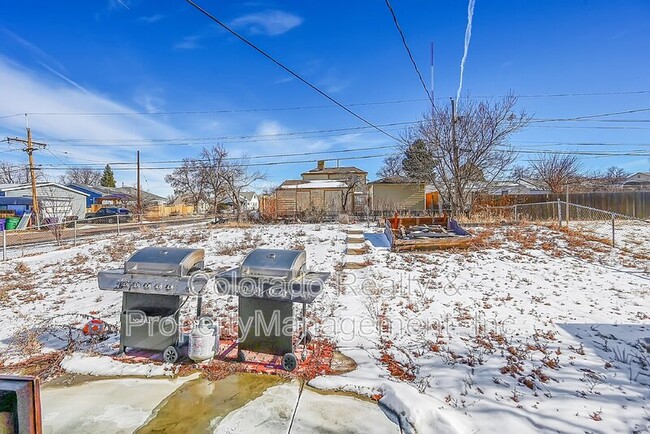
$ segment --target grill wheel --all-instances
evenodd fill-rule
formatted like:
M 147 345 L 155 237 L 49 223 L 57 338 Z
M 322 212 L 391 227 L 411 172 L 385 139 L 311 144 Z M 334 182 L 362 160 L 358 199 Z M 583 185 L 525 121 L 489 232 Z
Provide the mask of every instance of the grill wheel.
M 297 367 L 298 363 L 298 361 L 296 357 L 293 353 L 288 353 L 283 356 L 282 363 L 282 368 L 287 371 L 291 372 L 292 371 Z
M 179 356 L 179 354 L 177 348 L 173 346 L 169 346 L 163 351 L 162 355 L 164 361 L 168 363 L 174 363 L 178 360 Z

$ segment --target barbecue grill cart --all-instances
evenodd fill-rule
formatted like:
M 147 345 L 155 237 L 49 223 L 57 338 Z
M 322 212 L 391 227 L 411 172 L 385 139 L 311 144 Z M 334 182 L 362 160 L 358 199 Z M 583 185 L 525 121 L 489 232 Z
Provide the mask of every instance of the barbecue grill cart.
M 263 249 L 255 249 L 248 254 L 239 267 L 227 271 L 219 275 L 216 282 L 216 287 L 219 293 L 237 295 L 239 300 L 239 327 L 237 344 L 238 348 L 238 359 L 243 362 L 245 358 L 243 350 L 282 356 L 282 367 L 290 372 L 297 367 L 298 361 L 294 354 L 293 337 L 293 303 L 302 303 L 302 336 L 300 340 L 306 349 L 309 338 L 306 327 L 306 304 L 310 304 L 322 291 L 325 280 L 329 277 L 329 273 L 306 271 L 306 252 L 296 250 Z M 230 347 L 222 356 L 226 355 L 235 347 Z M 303 351 L 302 356 L 304 361 L 307 352 Z M 280 326 L 276 327 L 276 320 Z M 249 329 L 244 331 L 243 326 Z
M 204 249 L 198 249 L 161 247 L 148 247 L 135 252 L 125 263 L 123 269 L 116 269 L 98 272 L 99 289 L 123 292 L 120 335 L 120 346 L 122 354 L 127 347 L 158 351 L 162 351 L 163 359 L 170 363 L 176 362 L 179 356 L 180 337 L 178 320 L 182 296 L 199 295 L 206 283 L 206 279 L 192 279 L 192 288 L 190 282 L 192 273 L 203 270 L 204 266 Z M 197 316 L 200 316 L 201 300 L 200 294 L 197 298 Z

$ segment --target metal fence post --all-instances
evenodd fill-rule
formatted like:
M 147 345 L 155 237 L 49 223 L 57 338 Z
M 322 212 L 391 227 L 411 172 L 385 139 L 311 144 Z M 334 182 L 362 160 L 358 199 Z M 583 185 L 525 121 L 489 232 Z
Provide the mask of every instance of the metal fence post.
M 6 233 L 6 229 L 3 229 L 2 234 L 2 243 L 3 247 L 2 260 L 6 262 L 7 256 L 6 252 L 7 246 Z
M 612 237 L 612 247 L 615 247 L 615 215 L 613 212 L 611 215 L 611 219 Z
M 77 244 L 77 222 L 75 219 L 74 224 L 74 233 L 73 246 L 76 246 Z
M 563 227 L 562 226 L 562 212 L 561 201 L 558 197 L 557 202 L 558 216 L 558 220 L 559 228 Z
M 117 231 L 117 235 L 120 235 L 120 215 L 118 214 L 116 215 Z

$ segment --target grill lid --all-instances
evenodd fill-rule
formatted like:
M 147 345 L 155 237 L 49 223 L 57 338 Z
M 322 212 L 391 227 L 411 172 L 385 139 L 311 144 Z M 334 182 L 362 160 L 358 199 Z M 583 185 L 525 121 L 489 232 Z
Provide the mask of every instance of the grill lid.
M 203 249 L 198 249 L 167 247 L 147 247 L 137 251 L 125 262 L 124 271 L 128 274 L 147 274 L 183 276 L 188 275 L 190 270 L 195 267 L 201 267 L 204 260 L 205 253 Z
M 268 249 L 255 249 L 248 254 L 243 261 L 240 267 L 240 275 L 248 277 L 267 277 L 287 279 L 294 279 L 304 274 L 306 263 L 306 252 L 298 250 Z

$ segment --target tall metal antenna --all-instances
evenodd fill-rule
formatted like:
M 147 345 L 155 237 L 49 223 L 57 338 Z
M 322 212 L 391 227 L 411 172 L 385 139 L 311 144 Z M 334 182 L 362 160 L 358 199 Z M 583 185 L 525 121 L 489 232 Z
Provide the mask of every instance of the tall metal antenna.
M 430 89 L 432 108 L 432 112 L 435 105 L 434 90 L 434 42 L 431 42 L 431 65 L 430 78 L 431 82 L 430 85 Z

